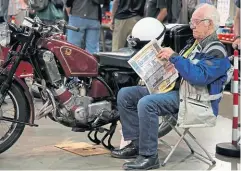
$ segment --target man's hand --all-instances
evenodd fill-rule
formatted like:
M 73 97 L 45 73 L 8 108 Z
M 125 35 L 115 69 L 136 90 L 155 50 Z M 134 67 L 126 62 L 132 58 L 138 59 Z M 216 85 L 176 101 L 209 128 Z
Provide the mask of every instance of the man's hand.
M 237 38 L 233 43 L 232 45 L 235 50 L 237 48 L 240 49 L 240 40 L 241 42 L 240 38 Z
M 169 60 L 170 57 L 175 53 L 172 49 L 168 47 L 169 48 L 165 48 L 161 49 L 161 50 L 157 56 L 159 58 L 165 58 Z

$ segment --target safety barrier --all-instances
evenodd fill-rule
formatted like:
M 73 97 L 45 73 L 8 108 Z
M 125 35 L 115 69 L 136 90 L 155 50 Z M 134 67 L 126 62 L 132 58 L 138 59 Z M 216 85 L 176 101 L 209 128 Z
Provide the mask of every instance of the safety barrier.
M 239 54 L 238 50 L 235 50 L 234 53 L 234 64 L 233 83 L 233 91 L 232 89 L 233 97 L 233 114 L 232 133 L 232 142 L 226 143 L 220 143 L 216 145 L 216 153 L 221 155 L 233 157 L 240 157 L 240 147 L 238 143 L 239 140 L 240 142 L 239 127 L 240 127 L 239 122 L 239 107 L 241 110 L 239 99 L 239 85 L 240 87 L 239 82 Z M 241 75 L 241 61 L 240 63 L 240 77 Z

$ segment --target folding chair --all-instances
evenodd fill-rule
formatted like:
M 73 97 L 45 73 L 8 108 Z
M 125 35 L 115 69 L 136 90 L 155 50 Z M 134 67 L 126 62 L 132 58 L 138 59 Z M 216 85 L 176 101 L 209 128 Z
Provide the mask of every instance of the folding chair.
M 192 154 L 196 153 L 197 154 L 208 160 L 212 162 L 213 166 L 214 164 L 215 166 L 216 162 L 211 156 L 208 152 L 197 140 L 191 133 L 189 130 L 191 128 L 184 128 L 183 127 L 184 131 L 182 134 L 181 132 L 177 130 L 176 125 L 174 125 L 170 122 L 170 118 L 164 117 L 163 117 L 164 119 L 172 128 L 180 137 L 176 144 L 172 147 L 169 145 L 172 149 L 168 155 L 165 159 L 162 164 L 162 166 L 165 166 L 168 161 L 182 140 L 184 140 L 187 145 L 191 151 Z M 200 153 L 194 150 L 193 148 L 185 137 L 188 134 L 205 153 L 207 156 L 207 157 Z M 172 114 L 171 117 L 177 121 L 177 120 Z M 167 144 L 166 142 L 163 143 Z

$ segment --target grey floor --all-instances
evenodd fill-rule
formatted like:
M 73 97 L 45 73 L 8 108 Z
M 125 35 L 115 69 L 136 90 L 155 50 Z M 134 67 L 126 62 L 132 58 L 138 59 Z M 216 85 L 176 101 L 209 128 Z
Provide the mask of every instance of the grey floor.
M 79 133 L 71 132 L 71 129 L 65 127 L 53 122 L 49 119 L 43 119 L 35 122 L 40 125 L 38 128 L 34 128 L 26 127 L 23 134 L 19 140 L 11 149 L 0 155 L 0 169 L 3 170 L 25 169 L 32 170 L 40 169 L 77 170 L 121 170 L 122 164 L 126 161 L 112 158 L 108 155 L 102 155 L 87 157 L 83 157 L 58 149 L 54 145 L 66 142 L 86 142 L 90 143 L 87 138 L 86 133 Z M 240 159 L 234 158 L 228 158 L 215 154 L 215 147 L 217 143 L 231 141 L 232 129 L 232 97 L 226 94 L 220 105 L 220 114 L 218 118 L 216 127 L 212 128 L 193 129 L 192 132 L 196 137 L 211 154 L 217 162 L 217 163 L 214 167 L 208 162 L 199 158 L 195 155 L 191 155 L 188 149 L 184 143 L 181 144 L 171 158 L 165 167 L 161 167 L 160 170 L 240 170 Z M 159 151 L 160 161 L 162 162 L 170 150 L 170 148 L 160 142 L 159 147 Z M 174 131 L 173 131 L 162 139 L 172 145 L 177 141 L 178 137 Z M 118 147 L 120 140 L 120 133 L 117 131 L 114 138 L 114 144 Z M 40 103 L 36 103 L 37 108 L 40 108 Z

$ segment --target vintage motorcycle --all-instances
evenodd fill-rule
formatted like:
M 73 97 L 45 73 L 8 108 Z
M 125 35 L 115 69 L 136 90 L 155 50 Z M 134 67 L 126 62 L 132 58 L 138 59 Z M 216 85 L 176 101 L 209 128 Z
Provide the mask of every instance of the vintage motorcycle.
M 111 140 L 116 128 L 119 117 L 116 105 L 116 96 L 121 87 L 137 85 L 140 79 L 128 64 L 127 61 L 135 54 L 137 50 L 129 48 L 122 49 L 118 52 L 100 53 L 92 55 L 81 49 L 59 38 L 59 35 L 55 36 L 51 30 L 63 27 L 78 32 L 78 28 L 66 25 L 60 22 L 55 25 L 48 26 L 36 19 L 25 18 L 22 26 L 18 27 L 12 23 L 7 24 L 6 38 L 8 46 L 11 47 L 8 53 L 8 59 L 1 65 L 0 76 L 0 124 L 4 122 L 12 124 L 7 129 L 6 133 L 0 138 L 0 153 L 4 152 L 14 144 L 21 135 L 26 125 L 33 126 L 39 126 L 34 123 L 35 119 L 40 119 L 44 117 L 48 117 L 54 121 L 71 128 L 76 132 L 82 132 L 89 131 L 88 137 L 93 143 L 100 144 L 110 150 L 114 148 L 111 143 Z M 23 61 L 30 63 L 34 69 L 33 84 L 38 87 L 43 103 L 42 108 L 35 114 L 33 97 L 29 88 L 21 79 L 15 76 L 15 72 L 22 60 Z M 165 135 L 173 129 L 163 120 L 160 124 L 159 133 L 160 137 Z M 78 79 L 72 82 L 70 80 L 67 87 L 66 84 L 68 77 L 77 77 Z M 105 133 L 101 139 L 98 139 L 98 133 Z M 102 127 L 110 124 L 109 129 Z M 5 116 L 9 111 L 11 116 Z M 13 109 L 10 109 L 11 103 Z M 104 141 L 108 138 L 107 143 Z M 7 67 L 11 65 L 10 69 Z

